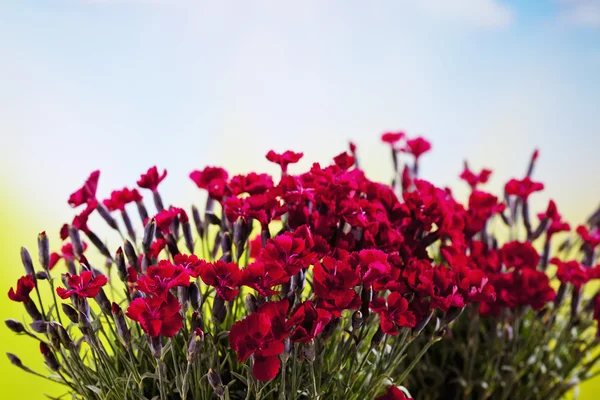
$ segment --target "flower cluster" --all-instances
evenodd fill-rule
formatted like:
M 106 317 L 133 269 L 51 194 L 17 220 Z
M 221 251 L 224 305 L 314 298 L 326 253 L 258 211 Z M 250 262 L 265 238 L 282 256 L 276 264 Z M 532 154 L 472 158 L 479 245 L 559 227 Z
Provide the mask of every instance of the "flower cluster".
M 419 161 L 433 147 L 423 137 L 408 138 L 404 132 L 388 132 L 381 136 L 392 152 L 393 178 L 391 186 L 372 181 L 358 167 L 356 145 L 333 158 L 331 165 L 313 164 L 308 171 L 296 175 L 290 172 L 303 153 L 270 151 L 265 157 L 281 169 L 279 179 L 260 172 L 232 176 L 223 168 L 209 166 L 188 175 L 207 199 L 203 213 L 195 206 L 188 211 L 176 206 L 165 206 L 158 187 L 168 174 L 152 167 L 136 181 L 139 188 L 150 190 L 156 213 L 150 214 L 138 189 L 116 190 L 104 202 L 96 199 L 100 172 L 93 172 L 82 187 L 69 197 L 69 204 L 84 210 L 61 229 L 62 249 L 51 254 L 45 234 L 39 236 L 41 271 L 35 272 L 29 252 L 22 252 L 26 274 L 9 293 L 10 300 L 22 302 L 34 321 L 30 329 L 12 319 L 9 328 L 18 333 L 44 334 L 42 354 L 52 370 L 62 371 L 60 382 L 84 398 L 112 398 L 115 384 L 119 393 L 136 393 L 137 397 L 204 398 L 211 392 L 220 398 L 248 398 L 252 392 L 261 397 L 297 398 L 410 399 L 406 387 L 419 394 L 424 388 L 412 381 L 426 365 L 425 353 L 453 340 L 453 327 L 461 325 L 463 309 L 492 324 L 507 324 L 526 311 L 557 310 L 567 292 L 572 292 L 571 321 L 583 321 L 583 310 L 600 321 L 600 302 L 597 295 L 588 306 L 580 307 L 584 284 L 600 278 L 600 266 L 593 266 L 600 235 L 598 226 L 579 226 L 583 259 L 549 257 L 552 236 L 570 229 L 551 200 L 536 226 L 530 221 L 528 198 L 544 186 L 530 178 L 539 153 L 534 153 L 525 179 L 511 179 L 505 186 L 504 200 L 478 188 L 490 179 L 492 171 L 471 172 L 466 162 L 460 177 L 472 188 L 467 203 L 462 205 L 450 191 L 419 178 Z M 121 225 L 112 214 L 118 211 L 128 237 L 115 253 L 88 225 L 88 217 L 96 211 L 112 229 L 121 234 Z M 57 297 L 46 314 L 39 296 L 40 311 L 29 295 L 45 279 L 60 299 L 71 300 L 58 306 Z M 102 255 L 107 270 L 96 269 L 84 254 L 88 246 L 80 237 L 83 233 Z M 488 229 L 494 221 L 506 223 L 511 239 L 501 243 Z M 53 274 L 63 258 L 69 271 L 62 276 L 63 286 L 55 288 Z M 137 232 L 126 207 L 136 206 L 143 233 Z M 542 255 L 532 243 L 540 237 L 546 238 Z M 13 354 L 12 363 L 30 372 Z M 556 274 L 549 274 L 548 265 L 556 266 Z M 525 231 L 515 228 L 520 217 Z M 111 301 L 106 294 L 110 282 Z M 114 270 L 121 282 L 111 277 Z M 554 311 L 552 321 L 561 315 Z

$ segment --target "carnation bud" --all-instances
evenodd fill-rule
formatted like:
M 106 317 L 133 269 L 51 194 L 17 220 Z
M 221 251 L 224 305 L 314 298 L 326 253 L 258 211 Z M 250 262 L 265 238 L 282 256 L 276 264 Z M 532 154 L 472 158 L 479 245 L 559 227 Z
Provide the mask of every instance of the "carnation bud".
M 564 299 L 564 297 L 566 293 L 567 286 L 566 284 L 561 282 L 561 283 L 558 290 L 554 300 L 555 308 L 558 308 L 562 303 Z
M 248 313 L 253 313 L 257 311 L 258 307 L 258 302 L 256 298 L 252 293 L 248 293 L 245 298 L 245 302 Z
M 117 303 L 113 302 L 111 306 L 111 311 L 114 320 L 117 332 L 124 346 L 129 347 L 131 340 L 131 334 L 126 322 L 124 315 L 121 308 Z
M 147 269 L 152 265 L 152 262 L 147 253 L 143 255 L 141 265 L 141 271 L 142 273 L 146 273 Z
M 196 283 L 195 282 L 191 282 L 188 288 L 188 296 L 192 307 L 194 311 L 198 311 L 201 309 L 202 303 L 202 299 L 200 291 Z
M 25 368 L 25 367 L 19 357 L 12 353 L 8 353 L 8 352 L 6 353 L 12 365 L 16 366 L 20 368 Z
M 171 227 L 171 232 L 176 242 L 179 238 L 179 229 L 181 225 L 181 219 L 179 215 L 178 215 L 174 217 L 170 229 Z
M 96 209 L 100 215 L 112 229 L 119 230 L 118 226 L 115 220 L 110 213 L 103 204 L 99 202 L 96 207 Z
M 225 319 L 227 311 L 225 304 L 225 300 L 220 296 L 216 295 L 214 299 L 212 311 L 212 320 L 215 324 L 220 325 Z
M 42 315 L 39 311 L 33 300 L 29 299 L 23 303 L 25 308 L 27 312 L 33 320 L 43 320 L 43 316 Z
M 189 301 L 188 287 L 180 286 L 178 287 L 177 288 L 177 296 L 179 301 L 181 305 L 181 310 L 182 316 L 186 314 L 188 309 Z
M 352 328 L 353 330 L 357 330 L 361 328 L 364 322 L 364 319 L 361 312 L 357 310 L 352 315 Z
M 153 217 L 146 225 L 144 230 L 143 243 L 142 241 L 144 252 L 146 253 L 148 252 L 152 244 L 156 231 L 156 223 Z
M 268 229 L 262 229 L 261 234 L 262 247 L 264 248 L 265 247 L 268 240 L 269 238 L 270 240 L 270 233 Z
M 96 234 L 91 231 L 86 231 L 88 232 L 85 232 L 88 239 L 92 242 L 102 255 L 109 259 L 113 259 L 107 247 L 106 246 Z
M 444 315 L 443 324 L 445 326 L 449 325 L 450 323 L 460 316 L 464 309 L 464 307 L 462 308 L 451 306 L 446 314 Z
M 361 293 L 361 308 L 360 310 L 365 320 L 369 317 L 369 307 L 373 297 L 373 291 L 371 287 L 363 286 Z
M 233 237 L 233 241 L 236 248 L 236 258 L 239 259 L 242 255 L 245 249 L 247 241 L 251 226 L 242 218 L 238 218 L 238 220 L 234 223 L 233 232 L 234 232 Z
M 34 277 L 35 277 L 35 272 L 31 257 L 28 251 L 25 247 L 21 247 L 21 258 L 26 274 L 30 275 Z
M 147 220 L 149 218 L 147 210 L 142 200 L 136 202 L 137 210 L 138 208 L 138 213 L 142 222 Z
M 380 326 L 372 338 L 371 342 L 371 346 L 373 347 L 377 347 L 381 342 L 383 339 L 385 335 Z
M 188 362 L 192 361 L 196 358 L 200 343 L 204 340 L 204 333 L 200 328 L 193 330 L 192 336 L 188 348 L 187 358 Z
M 332 318 L 328 324 L 326 325 L 321 334 L 321 339 L 326 340 L 332 337 L 340 322 L 340 318 Z
M 173 257 L 174 256 L 181 253 L 180 252 L 178 248 L 177 241 L 177 240 L 172 233 L 171 233 L 166 236 L 167 246 L 169 250 Z
M 73 342 L 70 336 L 66 330 L 62 325 L 58 324 L 56 324 L 56 329 L 58 333 L 58 335 L 63 346 L 68 349 L 72 349 L 73 347 Z
M 422 331 L 427 325 L 430 321 L 435 311 L 431 310 L 422 320 L 417 323 L 413 329 L 413 334 L 418 334 L 422 332 Z
M 50 262 L 50 258 L 49 241 L 45 231 L 38 234 L 38 245 L 39 261 L 44 270 L 48 272 Z
M 571 303 L 571 313 L 570 315 L 571 323 L 576 323 L 579 310 L 579 309 L 581 297 L 581 290 L 578 288 L 574 287 L 572 292 Z
M 92 337 L 93 333 L 93 331 L 89 317 L 86 313 L 80 312 L 79 313 L 79 328 L 80 330 L 83 334 L 84 335 L 88 337 Z
M 63 313 L 74 323 L 78 323 L 79 319 L 77 311 L 71 306 L 65 303 L 62 303 L 61 306 Z
M 297 294 L 300 295 L 304 289 L 305 285 L 306 277 L 306 273 L 302 270 L 300 270 L 296 275 L 292 276 L 291 283 L 291 290 Z
M 41 321 L 35 321 L 30 324 L 30 326 L 32 329 L 34 331 L 38 333 L 43 333 L 44 335 L 47 331 L 47 322 L 43 321 L 39 320 Z
M 190 323 L 190 328 L 193 332 L 197 329 L 204 330 L 204 325 L 203 320 L 201 314 L 197 312 L 193 312 L 192 315 Z
M 77 269 L 74 261 L 70 259 L 66 260 L 65 260 L 69 274 L 74 275 L 78 274 L 77 273 Z
M 229 232 L 225 232 L 222 236 L 221 243 L 221 248 L 223 253 L 223 257 L 224 261 L 229 262 L 231 262 L 232 240 L 231 235 Z M 227 253 L 228 255 L 227 259 L 224 258 Z
M 106 295 L 105 291 L 101 288 L 98 293 L 94 298 L 96 302 L 100 307 L 103 313 L 104 312 L 108 316 L 111 312 L 111 304 L 109 300 Z
M 121 211 L 121 216 L 126 229 L 129 236 L 132 240 L 134 242 L 136 242 L 136 234 L 131 220 L 129 216 L 129 215 L 125 209 L 124 209 L 122 210 Z
M 46 334 L 49 339 L 51 343 L 53 348 L 58 350 L 60 347 L 60 343 L 61 343 L 59 335 L 57 330 L 54 324 L 52 323 L 47 323 L 46 326 Z
M 182 223 L 182 229 L 183 235 L 187 250 L 192 254 L 194 253 L 194 247 L 195 249 L 194 242 L 191 228 L 191 224 L 187 221 Z
M 39 271 L 35 273 L 35 278 L 39 280 L 48 280 L 49 278 L 48 273 L 45 271 Z
M 118 275 L 121 280 L 121 281 L 125 282 L 127 278 L 127 268 L 125 262 L 125 260 L 122 249 L 123 248 L 119 247 L 116 252 L 115 257 L 115 262 L 117 269 Z
M 131 297 L 132 301 L 138 298 L 142 298 L 144 297 L 143 293 L 137 290 L 134 290 L 131 295 Z
M 127 261 L 129 265 L 138 271 L 139 271 L 139 268 L 138 257 L 132 243 L 127 240 L 124 243 L 124 251 L 127 258 Z
M 50 369 L 54 371 L 58 371 L 60 368 L 60 366 L 54 354 L 48 345 L 44 342 L 40 342 L 40 351 L 44 357 L 46 364 Z
M 207 374 L 208 381 L 218 397 L 222 397 L 224 394 L 224 388 L 220 377 L 218 373 L 211 368 L 210 368 Z
M 200 214 L 197 207 L 194 204 L 192 207 L 192 214 L 196 230 L 200 238 L 204 239 L 204 226 L 201 220 Z
M 5 322 L 6 326 L 12 331 L 16 333 L 22 333 L 26 331 L 25 328 L 22 323 L 14 319 L 6 319 Z
M 79 259 L 83 253 L 83 246 L 80 235 L 79 230 L 73 226 L 69 226 L 69 236 L 71 240 L 72 245 L 75 258 Z

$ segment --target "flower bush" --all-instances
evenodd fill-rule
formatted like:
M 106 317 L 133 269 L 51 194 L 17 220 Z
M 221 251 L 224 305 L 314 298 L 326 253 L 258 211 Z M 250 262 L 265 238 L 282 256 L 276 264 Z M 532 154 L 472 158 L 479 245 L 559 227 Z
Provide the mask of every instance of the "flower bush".
M 190 173 L 190 178 L 207 196 L 203 210 L 165 206 L 158 188 L 168 173 L 152 166 L 137 182 L 138 188 L 148 190 L 157 212 L 149 213 L 139 189 L 115 190 L 103 202 L 96 196 L 100 174 L 97 170 L 69 198 L 70 206 L 81 209 L 72 222 L 60 228 L 61 250 L 52 253 L 46 233 L 38 235 L 39 268 L 35 268 L 28 250 L 21 250 L 25 274 L 8 293 L 11 300 L 22 302 L 32 321 L 6 320 L 8 329 L 39 341 L 41 355 L 50 371 L 45 374 L 22 364 L 17 355 L 7 354 L 13 364 L 27 372 L 63 384 L 72 396 L 88 399 L 411 399 L 556 399 L 595 374 L 597 336 L 594 325 L 600 318 L 600 296 L 585 289 L 600 277 L 600 265 L 594 265 L 600 239 L 600 212 L 559 244 L 553 236 L 570 229 L 552 200 L 536 220 L 530 216 L 529 198 L 544 187 L 531 178 L 538 155 L 535 151 L 524 179 L 510 179 L 501 198 L 479 189 L 491 176 L 491 170 L 471 171 L 467 163 L 460 177 L 472 188 L 466 206 L 456 200 L 449 189 L 440 188 L 418 177 L 419 163 L 432 146 L 425 138 L 406 138 L 403 132 L 386 132 L 381 138 L 391 149 L 395 177 L 390 186 L 369 180 L 358 167 L 355 146 L 335 157 L 330 166 L 315 164 L 306 173 L 292 175 L 289 168 L 303 157 L 303 153 L 270 151 L 266 158 L 280 167 L 280 177 L 256 173 L 231 177 L 223 168 L 210 167 Z M 91 213 L 96 213 L 123 238 L 123 245 L 114 251 L 87 225 Z M 104 264 L 95 267 L 88 259 L 88 241 L 97 249 Z M 48 284 L 53 292 L 50 305 L 40 293 L 40 285 Z M 134 203 L 143 229 L 136 229 L 130 216 Z

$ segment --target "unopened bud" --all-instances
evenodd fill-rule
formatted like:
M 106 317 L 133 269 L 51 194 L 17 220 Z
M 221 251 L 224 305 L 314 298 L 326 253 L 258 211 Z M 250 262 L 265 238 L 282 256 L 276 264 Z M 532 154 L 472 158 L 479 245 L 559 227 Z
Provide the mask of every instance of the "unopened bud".
M 245 298 L 245 302 L 248 313 L 253 313 L 257 311 L 258 307 L 258 303 L 256 298 L 253 294 L 249 293 L 248 293 Z
M 464 307 L 457 307 L 451 306 L 447 312 L 444 316 L 442 326 L 447 326 L 462 314 Z
M 213 302 L 212 315 L 212 320 L 215 324 L 220 325 L 225 319 L 227 311 L 225 304 L 225 300 L 220 296 L 216 295 Z
M 158 212 L 163 211 L 164 209 L 164 207 L 162 199 L 158 191 L 154 189 L 153 194 L 153 198 L 155 206 Z
M 102 203 L 98 202 L 96 209 L 100 215 L 112 229 L 119 230 L 118 226 L 115 220 L 110 213 Z
M 146 225 L 144 230 L 143 243 L 142 241 L 144 252 L 146 253 L 149 251 L 153 241 L 156 231 L 156 223 L 154 218 L 152 218 Z
M 142 200 L 136 202 L 137 210 L 138 208 L 138 213 L 142 222 L 146 221 L 148 218 L 149 217 L 148 214 L 147 210 Z
M 27 312 L 33 320 L 43 320 L 43 316 L 42 315 L 39 311 L 33 300 L 29 299 L 27 301 L 23 302 L 25 308 Z
M 8 353 L 8 352 L 6 353 L 12 365 L 16 366 L 20 368 L 25 368 L 21 361 L 19 357 L 12 353 Z
M 35 272 L 34 268 L 30 254 L 26 248 L 25 247 L 21 247 L 21 258 L 26 274 L 30 275 L 35 278 Z
M 151 337 L 150 340 L 150 347 L 152 355 L 157 359 L 161 359 L 162 349 L 162 338 L 159 336 L 155 337 Z
M 74 323 L 78 323 L 78 314 L 76 310 L 71 306 L 65 303 L 62 303 L 61 306 L 62 309 L 64 314 Z
M 363 287 L 361 293 L 361 306 L 360 310 L 365 320 L 369 317 L 370 310 L 369 309 L 373 296 L 373 292 L 372 287 L 364 286 Z
M 38 280 L 48 280 L 49 278 L 48 273 L 45 271 L 38 271 L 37 273 L 36 271 L 35 278 Z
M 194 330 L 188 348 L 187 358 L 188 362 L 193 361 L 196 357 L 198 353 L 199 348 L 199 344 L 204 340 L 204 333 L 200 328 Z
M 316 347 L 313 339 L 305 344 L 303 348 L 304 358 L 310 363 L 314 362 L 316 358 Z
M 224 394 L 224 388 L 220 377 L 218 373 L 211 368 L 210 368 L 207 374 L 208 381 L 218 397 L 222 397 Z
M 377 347 L 381 342 L 383 339 L 385 335 L 380 326 L 372 338 L 371 342 L 371 346 L 373 347 Z
M 352 326 L 353 330 L 357 330 L 361 328 L 364 322 L 364 319 L 361 312 L 357 310 L 353 313 L 352 318 Z
M 115 262 L 119 278 L 121 279 L 121 281 L 125 282 L 127 278 L 127 267 L 125 263 L 125 258 L 121 247 L 119 247 L 116 252 L 115 257 Z
M 111 312 L 111 304 L 109 300 L 106 295 L 105 291 L 101 288 L 98 293 L 94 298 L 96 302 L 100 307 L 103 312 L 108 316 Z
M 86 235 L 91 242 L 92 242 L 102 255 L 109 259 L 113 259 L 108 249 L 104 243 L 102 241 L 94 232 L 90 231 L 85 231 Z
M 204 239 L 204 228 L 203 224 L 201 220 L 200 214 L 197 207 L 194 204 L 192 207 L 192 214 L 196 230 L 200 238 Z
M 340 322 L 340 318 L 332 318 L 328 324 L 326 325 L 321 334 L 321 339 L 326 340 L 332 337 Z
M 83 246 L 80 235 L 79 230 L 73 226 L 69 226 L 69 236 L 71 240 L 73 251 L 76 259 L 79 259 L 83 253 Z
M 182 229 L 183 235 L 187 250 L 192 254 L 194 253 L 194 247 L 195 249 L 194 242 L 191 227 L 191 225 L 189 221 L 187 221 L 182 223 Z
M 422 320 L 417 323 L 413 329 L 414 334 L 418 334 L 422 332 L 422 331 L 427 325 L 430 321 L 433 315 L 434 311 L 432 309 Z
M 189 300 L 188 287 L 180 286 L 178 287 L 177 288 L 177 295 L 179 302 L 181 305 L 181 312 L 184 316 L 187 312 L 189 304 Z
M 57 372 L 60 368 L 60 366 L 54 354 L 48 345 L 44 342 L 40 342 L 40 352 L 41 352 L 43 356 L 47 366 L 52 370 Z
M 131 340 L 131 334 L 126 322 L 124 315 L 121 308 L 117 303 L 113 302 L 111 306 L 111 311 L 114 320 L 117 332 L 124 346 L 129 347 Z
M 6 319 L 5 322 L 6 326 L 12 331 L 16 333 L 22 333 L 26 331 L 25 328 L 22 323 L 17 320 L 13 319 Z
M 194 311 L 198 311 L 201 309 L 202 305 L 202 299 L 200 291 L 196 283 L 195 282 L 191 282 L 188 288 L 188 296 L 192 307 Z
M 60 343 L 61 343 L 59 335 L 56 326 L 52 323 L 47 323 L 46 326 L 46 334 L 49 339 L 51 344 L 53 348 L 58 350 L 60 347 Z
M 200 313 L 196 312 L 193 312 L 192 315 L 190 323 L 190 328 L 193 332 L 197 329 L 204 331 L 204 326 L 203 319 Z
M 127 261 L 129 265 L 138 271 L 139 271 L 139 268 L 138 257 L 132 243 L 127 240 L 124 243 L 124 251 L 127 258 Z
M 38 234 L 38 245 L 39 261 L 44 270 L 48 272 L 50 262 L 50 258 L 49 241 L 45 231 Z
M 136 242 L 136 235 L 130 216 L 124 208 L 122 211 L 121 209 L 121 216 L 126 229 L 129 236 L 133 242 Z
M 38 321 L 35 321 L 30 324 L 31 329 L 37 333 L 41 333 L 45 334 L 47 331 L 47 322 L 45 321 L 40 321 L 42 320 Z

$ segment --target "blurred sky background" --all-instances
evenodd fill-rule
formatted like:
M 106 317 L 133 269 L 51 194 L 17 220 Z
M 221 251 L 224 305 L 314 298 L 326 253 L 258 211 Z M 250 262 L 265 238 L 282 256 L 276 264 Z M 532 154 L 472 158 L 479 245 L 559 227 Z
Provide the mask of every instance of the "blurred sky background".
M 306 157 L 293 171 L 308 167 L 314 161 L 326 162 L 347 148 L 348 139 L 357 143 L 362 166 L 373 178 L 389 181 L 391 162 L 379 136 L 385 130 L 405 130 L 409 136 L 424 135 L 434 147 L 421 161 L 421 175 L 439 185 L 449 185 L 460 196 L 466 196 L 466 185 L 457 179 L 466 157 L 474 169 L 489 167 L 495 171 L 487 189 L 499 193 L 506 179 L 523 176 L 531 151 L 538 146 L 542 153 L 534 176 L 546 184 L 546 192 L 534 195 L 534 209 L 544 207 L 549 197 L 555 199 L 564 216 L 575 224 L 580 223 L 600 204 L 600 0 L 511 0 L 283 1 L 79 0 L 4 0 L 0 2 L 0 205 L 2 210 L 0 287 L 5 293 L 22 273 L 18 255 L 21 243 L 34 248 L 37 233 L 47 229 L 56 239 L 58 228 L 75 214 L 65 201 L 93 169 L 102 169 L 99 192 L 103 199 L 112 189 L 134 185 L 139 174 L 155 164 L 170 171 L 161 189 L 166 202 L 188 207 L 199 193 L 187 176 L 191 170 L 209 165 L 221 165 L 234 173 L 254 171 L 277 172 L 263 157 L 269 149 L 303 151 Z M 15 370 L 2 358 L 3 393 L 38 398 L 42 381 Z M 41 360 L 30 341 L 18 339 L 0 327 L 1 351 L 27 352 L 33 368 L 41 369 Z M 1 318 L 17 317 L 22 309 L 1 297 Z

